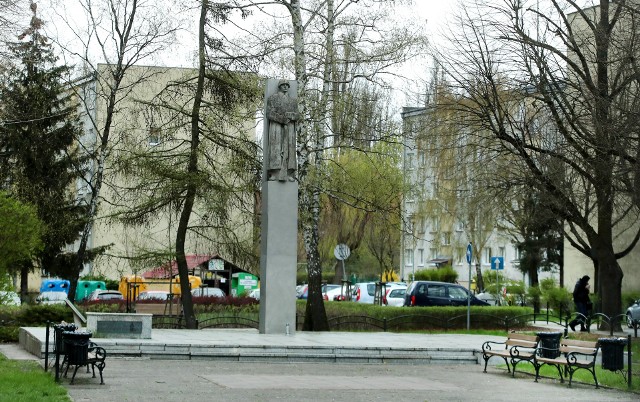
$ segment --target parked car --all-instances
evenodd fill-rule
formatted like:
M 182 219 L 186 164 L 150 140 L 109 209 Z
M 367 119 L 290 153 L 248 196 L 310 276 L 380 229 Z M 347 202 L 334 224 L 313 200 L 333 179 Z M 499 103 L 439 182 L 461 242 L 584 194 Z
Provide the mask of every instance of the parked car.
M 221 288 L 213 287 L 201 287 L 199 288 L 193 289 L 191 292 L 192 296 L 197 297 L 224 297 L 226 296 L 225 292 L 220 289 Z
M 495 295 L 492 294 L 487 292 L 483 292 L 476 295 L 477 298 L 489 304 L 489 305 L 496 306 L 498 305 L 498 300 Z
M 86 300 L 89 301 L 96 301 L 117 300 L 124 300 L 123 294 L 118 291 L 114 290 L 102 290 L 98 289 L 90 293 Z
M 327 289 L 323 294 L 323 300 L 328 301 L 341 300 L 341 295 L 342 297 L 343 290 L 341 285 L 329 285 L 332 287 Z
M 357 283 L 352 286 L 352 301 L 360 303 L 373 304 L 374 300 L 375 292 L 375 282 L 364 282 L 362 283 Z
M 67 293 L 63 291 L 47 291 L 39 294 L 36 299 L 36 304 L 64 304 L 66 299 L 68 298 Z
M 248 297 L 254 298 L 255 299 L 259 301 L 260 299 L 260 289 L 254 289 L 249 292 Z
M 373 304 L 375 297 L 376 282 L 365 282 L 361 283 L 357 283 L 352 286 L 352 301 L 360 303 Z M 383 294 L 381 295 L 384 296 L 386 294 L 387 290 L 393 287 L 406 286 L 406 283 L 402 282 L 386 282 L 381 290 Z
M 138 296 L 137 300 L 140 301 L 148 300 L 161 301 L 167 301 L 169 295 L 169 291 L 144 291 L 146 292 L 141 292 Z
M 21 300 L 19 296 L 16 292 L 10 291 L 0 291 L 0 304 L 4 305 L 15 306 L 20 306 L 21 304 Z
M 299 292 L 297 292 L 297 298 L 302 299 L 307 299 L 308 297 L 308 285 L 303 285 L 303 286 Z M 321 289 L 322 295 L 323 293 L 323 299 L 325 294 L 326 293 L 328 289 L 329 290 L 337 288 L 340 288 L 340 285 L 330 284 L 324 284 Z
M 386 293 L 383 297 L 383 302 L 382 300 L 383 305 L 400 307 L 404 305 L 405 297 L 407 286 L 399 285 L 394 285 L 396 286 L 391 286 L 387 289 Z
M 455 284 L 442 282 L 422 281 L 415 281 L 410 284 L 406 291 L 404 305 L 407 306 L 462 306 L 467 305 L 469 293 L 467 289 L 462 286 Z M 470 304 L 476 306 L 489 306 L 489 304 L 471 295 L 470 298 Z
M 627 319 L 627 325 L 629 328 L 633 328 L 633 320 L 637 320 L 640 326 L 640 299 L 638 299 L 629 307 L 628 308 L 626 313 Z

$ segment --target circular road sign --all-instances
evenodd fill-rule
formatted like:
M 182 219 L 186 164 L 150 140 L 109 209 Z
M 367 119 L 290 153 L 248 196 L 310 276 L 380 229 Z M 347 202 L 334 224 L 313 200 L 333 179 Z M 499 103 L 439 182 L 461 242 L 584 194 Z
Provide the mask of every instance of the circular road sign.
M 472 258 L 472 247 L 471 243 L 469 243 L 466 250 L 466 260 L 468 264 L 471 264 Z
M 334 252 L 334 256 L 339 260 L 346 260 L 350 255 L 350 248 L 345 244 L 339 244 L 335 247 Z

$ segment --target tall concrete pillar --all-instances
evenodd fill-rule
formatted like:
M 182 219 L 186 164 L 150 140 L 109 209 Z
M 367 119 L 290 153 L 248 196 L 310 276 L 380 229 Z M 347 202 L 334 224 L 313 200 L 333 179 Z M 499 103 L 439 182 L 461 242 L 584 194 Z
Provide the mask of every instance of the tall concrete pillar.
M 296 294 L 295 290 L 296 282 L 297 256 L 297 214 L 298 184 L 289 182 L 268 181 L 263 183 L 262 192 L 263 211 L 262 215 L 260 277 L 261 288 L 260 295 L 260 315 L 259 332 L 265 334 L 286 334 L 288 324 L 290 334 L 295 333 L 296 311 Z

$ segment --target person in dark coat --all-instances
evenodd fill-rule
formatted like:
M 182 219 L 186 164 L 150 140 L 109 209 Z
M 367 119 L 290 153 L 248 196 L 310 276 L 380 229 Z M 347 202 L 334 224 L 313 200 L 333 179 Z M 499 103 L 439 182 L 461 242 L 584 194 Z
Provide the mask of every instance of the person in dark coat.
M 588 306 L 590 303 L 589 292 L 590 294 L 589 284 L 590 276 L 585 275 L 576 282 L 573 293 L 573 298 L 576 308 L 577 313 L 580 313 L 568 324 L 574 332 L 575 331 L 575 327 L 579 322 L 580 326 L 580 331 L 584 332 L 587 331 L 585 324 L 586 318 L 589 313 L 588 310 Z

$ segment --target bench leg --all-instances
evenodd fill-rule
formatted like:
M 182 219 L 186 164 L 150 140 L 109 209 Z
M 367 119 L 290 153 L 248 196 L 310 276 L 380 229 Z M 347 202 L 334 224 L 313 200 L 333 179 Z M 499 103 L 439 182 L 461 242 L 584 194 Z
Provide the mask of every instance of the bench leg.
M 490 358 L 495 356 L 490 356 L 483 354 L 483 358 L 485 362 L 484 368 L 483 372 L 486 373 L 487 365 Z M 507 367 L 508 372 L 511 372 L 508 360 L 504 357 L 502 357 Z
M 570 367 L 567 367 L 569 372 L 569 387 L 571 387 L 572 381 L 572 377 L 575 372 L 576 371 L 581 368 L 583 368 L 588 371 L 591 372 L 592 376 L 593 376 L 596 389 L 599 389 L 599 385 L 597 379 L 595 369 L 595 367 L 587 368 L 589 367 L 578 367 L 574 368 Z
M 559 374 L 560 379 L 561 383 L 564 383 L 564 379 L 563 375 L 562 370 L 560 367 L 560 365 L 555 365 L 556 368 Z
M 100 384 L 102 385 L 104 384 L 103 375 L 103 370 L 105 366 L 105 362 L 103 361 L 99 361 L 92 364 L 92 368 L 94 371 L 94 379 L 95 377 L 95 367 L 97 367 L 99 371 L 101 382 Z
M 77 365 L 76 366 L 74 370 L 72 378 L 70 384 L 73 384 L 74 382 L 75 377 L 79 367 L 81 366 Z

